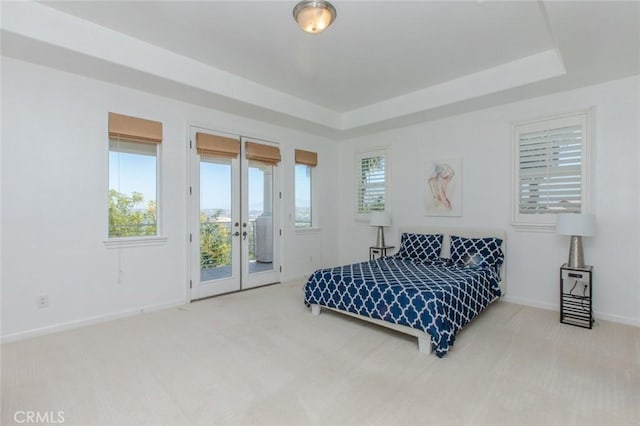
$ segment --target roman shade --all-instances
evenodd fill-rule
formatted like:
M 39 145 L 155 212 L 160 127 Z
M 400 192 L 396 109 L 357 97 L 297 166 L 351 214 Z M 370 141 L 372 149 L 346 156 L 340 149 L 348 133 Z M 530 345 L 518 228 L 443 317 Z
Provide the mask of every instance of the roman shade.
M 278 147 L 251 142 L 246 142 L 245 149 L 245 155 L 248 160 L 253 160 L 272 165 L 276 165 L 281 161 L 280 151 Z
M 162 123 L 155 121 L 109 112 L 109 137 L 148 143 L 161 143 L 163 135 Z
M 237 158 L 240 151 L 240 144 L 239 140 L 205 133 L 197 132 L 196 135 L 196 146 L 198 154 L 210 155 L 219 157 L 232 158 Z
M 295 152 L 295 163 L 298 164 L 306 165 L 310 167 L 314 167 L 318 165 L 318 160 L 317 153 L 315 152 L 308 151 L 296 149 Z

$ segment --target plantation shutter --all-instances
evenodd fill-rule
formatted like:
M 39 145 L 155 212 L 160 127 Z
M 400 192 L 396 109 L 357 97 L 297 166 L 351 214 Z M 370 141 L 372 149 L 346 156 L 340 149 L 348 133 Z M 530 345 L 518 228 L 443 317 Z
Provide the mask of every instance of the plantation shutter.
M 196 143 L 197 153 L 201 155 L 208 155 L 227 158 L 237 158 L 240 151 L 240 144 L 239 140 L 205 133 L 197 132 L 196 135 Z
M 555 128 L 519 133 L 519 213 L 524 214 L 539 214 L 565 212 L 581 213 L 582 204 L 583 126 L 578 124 Z
M 245 155 L 248 160 L 254 160 L 259 162 L 276 166 L 280 162 L 281 158 L 280 151 L 278 147 L 269 145 L 261 144 L 253 142 L 246 142 L 245 149 L 246 147 Z
M 135 142 L 158 143 L 162 143 L 163 134 L 162 123 L 155 121 L 109 112 L 109 121 L 108 125 L 109 135 L 112 138 L 135 141 Z
M 385 211 L 386 185 L 386 156 L 384 152 L 380 151 L 377 153 L 369 153 L 361 155 L 358 159 L 357 194 L 357 213 L 369 213 L 373 211 Z
M 317 152 L 306 151 L 297 149 L 295 151 L 295 163 L 310 166 L 308 167 L 313 167 L 317 166 L 318 162 Z

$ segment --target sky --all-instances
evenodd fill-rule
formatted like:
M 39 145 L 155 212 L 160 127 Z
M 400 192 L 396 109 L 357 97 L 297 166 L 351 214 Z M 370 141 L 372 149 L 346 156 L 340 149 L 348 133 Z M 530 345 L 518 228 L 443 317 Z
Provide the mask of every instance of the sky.
M 133 191 L 142 193 L 145 201 L 143 206 L 136 207 L 145 207 L 149 200 L 156 200 L 156 156 L 109 151 L 109 189 L 114 189 L 129 196 Z
M 156 200 L 156 156 L 109 151 L 109 188 L 117 190 L 128 195 L 135 191 L 143 194 L 145 200 L 144 205 L 150 200 Z M 207 162 L 200 162 L 201 196 L 201 209 L 216 209 L 231 210 L 231 165 Z M 249 180 L 249 210 L 261 210 L 263 202 L 263 174 L 258 168 L 250 167 L 248 172 Z M 295 187 L 296 205 L 306 207 L 310 206 L 310 177 L 306 175 L 305 167 L 295 166 L 295 173 Z
M 297 165 L 295 168 L 295 194 L 296 206 L 306 207 L 310 207 L 311 195 L 311 176 L 307 176 L 307 167 Z
M 200 206 L 201 210 L 208 209 L 216 209 L 231 210 L 231 165 L 206 162 L 200 162 Z
M 231 169 L 229 165 L 205 162 L 201 162 L 201 176 L 200 180 L 201 202 L 201 209 L 220 209 L 229 210 L 231 203 L 231 188 L 230 184 L 231 176 Z M 263 174 L 258 168 L 250 167 L 248 171 L 249 183 L 249 206 L 250 210 L 261 210 L 263 207 Z M 300 184 L 296 186 L 296 200 L 298 205 L 308 207 L 310 204 L 310 177 L 306 176 L 306 172 L 304 167 L 295 167 L 295 182 Z

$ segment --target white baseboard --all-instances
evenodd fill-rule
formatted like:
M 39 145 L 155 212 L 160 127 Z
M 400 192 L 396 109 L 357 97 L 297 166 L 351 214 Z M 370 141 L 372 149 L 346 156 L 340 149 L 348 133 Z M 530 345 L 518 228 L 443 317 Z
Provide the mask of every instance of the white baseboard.
M 513 297 L 506 295 L 501 299 L 506 302 L 528 306 L 542 309 L 549 310 L 559 311 L 559 304 L 552 304 L 530 299 Z
M 599 320 L 603 320 L 618 323 L 639 327 L 640 327 L 640 320 L 621 316 L 617 315 L 604 313 L 596 311 L 594 311 L 594 318 L 596 322 Z
M 90 325 L 102 323 L 114 320 L 155 311 L 161 310 L 183 305 L 189 301 L 183 299 L 161 304 L 144 306 L 139 308 L 103 315 L 91 317 L 79 320 L 66 322 L 10 334 L 0 337 L 0 343 L 7 343 L 45 335 L 74 329 Z
M 534 307 L 537 308 L 559 312 L 559 304 L 554 304 L 537 301 L 529 299 L 517 298 L 506 296 L 502 299 L 506 302 L 511 303 Z M 598 311 L 594 311 L 594 320 L 602 320 L 634 326 L 640 327 L 640 320 L 636 319 Z
M 181 299 L 170 302 L 156 305 L 150 305 L 130 310 L 87 318 L 80 320 L 67 322 L 30 330 L 10 334 L 0 337 L 0 343 L 7 343 L 45 335 L 110 321 L 118 319 L 141 314 L 175 307 L 188 303 L 186 299 Z M 547 310 L 558 311 L 560 305 L 541 302 L 535 300 L 505 296 L 502 300 L 506 302 L 528 306 Z M 602 320 L 634 326 L 640 327 L 640 320 L 601 312 L 594 312 L 594 316 L 596 320 Z M 303 285 L 307 278 L 304 275 L 299 277 L 287 277 L 287 279 L 282 281 L 283 284 L 296 285 L 301 282 Z
M 304 281 L 305 283 L 308 279 L 309 276 L 310 275 L 307 274 L 303 275 L 294 276 L 283 278 L 281 282 L 284 284 L 287 284 L 291 282 L 299 282 Z

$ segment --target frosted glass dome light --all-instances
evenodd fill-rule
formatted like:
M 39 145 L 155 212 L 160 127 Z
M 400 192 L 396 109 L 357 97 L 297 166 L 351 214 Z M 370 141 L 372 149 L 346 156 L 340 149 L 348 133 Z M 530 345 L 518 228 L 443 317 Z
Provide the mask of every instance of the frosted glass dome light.
M 336 9 L 329 2 L 322 0 L 311 1 L 311 0 L 300 1 L 294 8 L 293 13 L 294 18 L 302 30 L 311 34 L 318 34 L 330 26 L 337 16 Z

